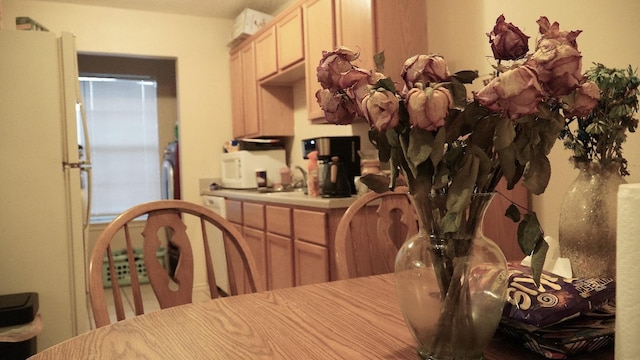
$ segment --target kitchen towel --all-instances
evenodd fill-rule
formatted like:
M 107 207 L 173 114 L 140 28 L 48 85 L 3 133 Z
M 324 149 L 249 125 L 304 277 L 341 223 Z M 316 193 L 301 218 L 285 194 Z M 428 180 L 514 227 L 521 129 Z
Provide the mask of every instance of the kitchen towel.
M 617 229 L 616 274 L 616 314 L 615 337 L 615 359 L 637 359 L 640 353 L 640 301 L 640 249 L 640 184 L 620 184 L 618 191 Z

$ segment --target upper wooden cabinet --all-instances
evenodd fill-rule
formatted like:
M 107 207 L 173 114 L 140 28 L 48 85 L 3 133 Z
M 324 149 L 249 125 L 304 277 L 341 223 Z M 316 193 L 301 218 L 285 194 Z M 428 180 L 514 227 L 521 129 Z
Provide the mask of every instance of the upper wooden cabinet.
M 315 93 L 321 88 L 317 82 L 316 70 L 322 55 L 322 51 L 329 51 L 338 46 L 345 46 L 361 54 L 355 65 L 366 69 L 374 69 L 373 55 L 383 50 L 386 58 L 384 73 L 397 81 L 405 60 L 414 55 L 427 52 L 426 0 L 309 0 L 303 4 L 305 23 L 305 57 L 306 61 L 305 74 L 308 117 L 311 121 L 320 119 L 324 116 L 316 102 Z
M 255 46 L 252 41 L 231 54 L 230 61 L 232 105 L 233 127 L 233 134 L 235 138 L 239 137 L 256 135 L 259 133 L 258 114 L 258 98 L 255 64 Z
M 276 27 L 272 27 L 258 36 L 255 40 L 256 58 L 260 60 L 256 62 L 256 76 L 258 80 L 260 80 L 276 73 L 278 69 L 278 62 L 277 60 L 278 56 L 276 52 Z
M 277 35 L 277 49 L 278 69 L 282 71 L 286 71 L 286 69 L 304 59 L 303 20 L 302 8 L 296 8 L 281 20 L 276 23 Z
M 322 51 L 330 50 L 335 47 L 334 17 L 333 14 L 334 5 L 333 0 L 315 0 L 303 3 L 304 18 L 307 20 L 304 22 L 305 64 L 305 74 L 306 98 L 307 110 L 309 119 L 315 119 L 322 118 L 323 114 L 316 101 L 315 93 L 321 88 L 317 80 L 316 71 L 322 55 Z

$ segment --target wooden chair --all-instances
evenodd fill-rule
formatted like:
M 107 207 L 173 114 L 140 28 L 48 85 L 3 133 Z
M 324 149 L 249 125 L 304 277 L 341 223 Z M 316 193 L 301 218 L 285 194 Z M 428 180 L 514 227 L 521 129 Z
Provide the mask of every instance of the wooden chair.
M 408 188 L 403 186 L 381 194 L 369 192 L 359 198 L 346 210 L 337 227 L 335 241 L 335 256 L 337 275 L 337 279 L 343 279 L 387 273 L 394 271 L 395 258 L 399 248 L 409 236 L 418 233 L 418 224 L 415 210 L 407 194 Z
M 146 297 L 155 298 L 161 309 L 192 302 L 192 297 L 194 286 L 194 256 L 192 246 L 202 246 L 210 297 L 215 298 L 220 296 L 212 262 L 210 241 L 208 235 L 214 227 L 222 231 L 229 275 L 229 281 L 232 294 L 238 293 L 237 282 L 246 281 L 247 291 L 255 292 L 263 290 L 255 262 L 248 245 L 239 231 L 225 219 L 206 207 L 181 200 L 162 200 L 137 205 L 125 211 L 109 224 L 99 236 L 91 257 L 89 273 L 89 286 L 90 300 L 96 327 L 100 327 L 112 323 L 105 293 L 105 286 L 111 286 L 116 320 L 123 320 L 127 315 L 124 308 L 123 292 L 133 298 L 132 305 L 136 316 L 145 313 L 143 302 L 144 286 L 142 290 L 140 284 L 147 281 L 140 268 L 144 268 L 153 292 Z M 161 263 L 162 257 L 158 255 L 164 242 L 166 247 L 170 242 L 179 253 L 179 259 L 173 275 Z M 202 236 L 200 245 L 198 241 L 190 241 L 187 235 L 185 223 L 198 218 L 200 229 L 195 231 Z M 136 269 L 128 272 L 130 287 L 122 285 L 117 281 L 122 275 L 122 269 Z M 237 261 L 241 259 L 243 274 L 234 274 L 234 269 L 238 270 Z M 132 228 L 143 228 L 140 235 Z M 231 259 L 237 262 L 232 267 Z

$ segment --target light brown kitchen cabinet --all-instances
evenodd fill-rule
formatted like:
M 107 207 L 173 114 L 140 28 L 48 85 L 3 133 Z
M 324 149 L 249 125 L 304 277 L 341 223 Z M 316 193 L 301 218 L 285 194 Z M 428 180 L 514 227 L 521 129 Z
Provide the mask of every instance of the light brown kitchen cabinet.
M 295 286 L 294 277 L 294 257 L 293 250 L 292 229 L 291 208 L 282 206 L 266 205 L 266 229 L 267 273 L 269 289 L 277 289 Z
M 311 243 L 299 240 L 295 240 L 294 245 L 294 252 L 296 275 L 296 286 L 325 282 L 330 281 L 329 268 L 329 252 L 326 247 Z
M 366 69 L 374 69 L 373 57 L 377 52 L 384 51 L 386 59 L 384 73 L 397 81 L 405 60 L 410 56 L 427 52 L 426 31 L 426 0 L 311 0 L 303 4 L 305 23 L 305 78 L 308 116 L 311 121 L 323 122 L 323 115 L 316 101 L 315 94 L 320 87 L 317 82 L 316 69 L 321 58 L 323 50 L 329 51 L 339 46 L 345 46 L 360 53 L 360 58 L 355 62 L 356 66 Z
M 260 59 L 256 63 L 256 76 L 258 80 L 260 80 L 274 74 L 278 71 L 278 59 L 279 55 L 276 50 L 276 27 L 271 27 L 255 38 L 255 43 L 256 59 Z
M 324 116 L 316 101 L 315 93 L 321 88 L 317 80 L 317 68 L 322 55 L 322 51 L 332 50 L 335 46 L 334 24 L 333 9 L 333 0 L 314 0 L 303 3 L 304 19 L 305 69 L 305 79 L 307 111 L 309 119 L 318 119 Z
M 288 14 L 282 19 L 276 22 L 277 46 L 278 69 L 284 71 L 291 66 L 304 59 L 303 20 L 302 8 L 296 8 Z
M 250 42 L 241 47 L 237 52 L 232 53 L 230 58 L 231 80 L 232 105 L 233 127 L 233 135 L 235 138 L 257 136 L 259 132 L 258 115 L 258 103 L 257 82 L 255 70 L 255 47 L 254 42 Z
M 307 207 L 263 201 L 242 200 L 226 197 L 227 219 L 241 228 L 246 240 L 249 244 L 264 281 L 268 290 L 335 280 L 335 261 L 332 254 L 333 240 L 338 223 L 346 208 L 323 208 Z M 243 278 L 246 283 L 246 273 Z

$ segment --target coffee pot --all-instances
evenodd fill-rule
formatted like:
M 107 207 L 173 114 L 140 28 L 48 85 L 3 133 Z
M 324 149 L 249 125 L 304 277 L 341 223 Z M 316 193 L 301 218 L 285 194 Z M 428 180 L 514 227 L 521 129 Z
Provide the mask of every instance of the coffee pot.
M 324 165 L 324 176 L 321 188 L 321 196 L 329 198 L 336 197 L 347 197 L 351 196 L 351 188 L 347 173 L 344 164 L 338 156 L 332 156 L 330 161 L 326 162 Z

